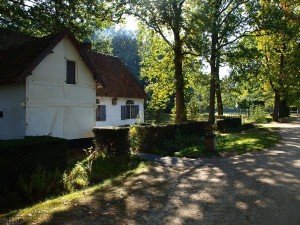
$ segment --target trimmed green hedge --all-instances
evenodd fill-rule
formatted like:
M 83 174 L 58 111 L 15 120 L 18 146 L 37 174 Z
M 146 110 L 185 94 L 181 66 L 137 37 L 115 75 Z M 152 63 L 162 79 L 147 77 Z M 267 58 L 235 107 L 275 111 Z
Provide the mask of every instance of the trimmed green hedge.
M 40 167 L 40 174 L 46 174 L 55 173 L 57 175 L 67 168 L 67 140 L 58 138 L 48 137 L 30 137 L 20 140 L 10 140 L 0 141 L 0 185 L 0 211 L 6 210 L 17 206 L 21 206 L 29 202 L 35 201 L 38 199 L 26 196 L 22 193 L 22 188 L 25 185 L 29 185 L 28 180 L 33 179 L 32 174 L 36 174 Z M 20 177 L 22 177 L 24 181 L 22 187 L 20 186 Z M 31 181 L 34 182 L 41 182 L 41 177 Z M 34 196 L 44 196 L 44 193 L 39 194 L 33 193 Z M 47 183 L 48 189 L 55 184 Z
M 12 140 L 0 141 L 0 169 L 1 173 L 0 177 L 10 178 L 12 176 L 14 177 L 20 174 L 24 174 L 23 175 L 32 173 L 36 168 L 39 165 L 48 170 L 56 170 L 54 169 L 64 170 L 67 166 L 67 140 L 58 138 L 43 136 L 41 137 L 26 137 L 25 139 L 17 140 Z
M 178 124 L 162 125 L 140 126 L 136 126 L 131 128 L 130 133 L 131 146 L 133 150 L 146 153 L 157 153 L 166 152 L 166 154 L 171 153 L 177 150 L 176 146 L 171 143 L 177 143 L 179 139 L 181 143 L 184 142 L 184 139 L 195 137 L 203 137 L 211 128 L 209 122 L 187 122 L 189 123 Z
M 240 118 L 225 118 L 223 119 L 217 120 L 217 130 L 221 131 L 222 132 L 226 132 L 237 129 L 241 128 L 242 124 L 242 119 Z
M 101 152 L 110 157 L 116 157 L 120 156 L 129 155 L 130 153 L 129 134 L 129 127 L 106 127 L 102 128 L 95 128 L 93 129 L 95 144 L 96 149 L 100 152 Z

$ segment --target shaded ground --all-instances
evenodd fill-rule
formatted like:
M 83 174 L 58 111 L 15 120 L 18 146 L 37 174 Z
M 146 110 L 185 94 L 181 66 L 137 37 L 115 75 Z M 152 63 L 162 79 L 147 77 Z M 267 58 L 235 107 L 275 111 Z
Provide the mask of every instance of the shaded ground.
M 126 179 L 124 183 L 116 186 L 112 185 L 107 187 L 103 190 L 86 193 L 84 198 L 79 198 L 71 202 L 61 202 L 60 206 L 56 205 L 47 210 L 37 210 L 32 214 L 38 214 L 38 218 L 30 214 L 18 216 L 26 224 L 105 224 L 197 224 L 218 225 L 223 224 L 254 225 L 300 225 L 300 122 L 296 121 L 292 124 L 280 124 L 283 143 L 268 150 L 233 157 L 192 160 L 188 159 L 179 159 L 167 157 L 156 159 L 157 163 L 142 170 L 135 176 Z

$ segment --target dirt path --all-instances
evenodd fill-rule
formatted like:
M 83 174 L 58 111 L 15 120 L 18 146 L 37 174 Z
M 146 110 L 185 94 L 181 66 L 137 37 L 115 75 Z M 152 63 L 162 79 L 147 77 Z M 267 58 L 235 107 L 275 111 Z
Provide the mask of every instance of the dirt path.
M 108 187 L 104 190 L 87 194 L 85 198 L 71 203 L 73 206 L 68 209 L 53 213 L 46 220 L 35 221 L 35 224 L 90 224 L 130 224 L 134 225 L 141 224 L 160 224 L 169 225 L 173 224 L 242 225 L 300 225 L 300 121 L 290 124 L 283 124 L 281 130 L 283 138 L 283 143 L 268 150 L 234 157 L 199 160 L 178 159 L 167 157 L 157 159 L 158 163 L 143 170 L 137 175 L 126 180 L 122 185 Z

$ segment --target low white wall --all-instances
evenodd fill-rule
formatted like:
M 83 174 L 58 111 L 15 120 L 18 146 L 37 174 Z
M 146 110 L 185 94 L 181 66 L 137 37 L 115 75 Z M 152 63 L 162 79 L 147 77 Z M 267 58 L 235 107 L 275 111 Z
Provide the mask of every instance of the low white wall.
M 115 105 L 112 104 L 112 97 L 97 97 L 97 99 L 100 99 L 100 105 L 106 105 L 106 121 L 96 121 L 96 127 L 111 126 L 117 126 L 134 124 L 139 122 L 143 123 L 144 121 L 144 101 L 143 99 L 129 98 L 117 98 L 117 104 Z M 128 100 L 132 100 L 134 101 L 134 105 L 139 105 L 139 118 L 135 119 L 131 119 L 121 120 L 121 106 L 126 104 L 127 99 Z
M 11 139 L 19 139 L 25 137 L 25 108 L 21 106 L 25 101 L 25 84 L 10 84 L 8 85 L 0 85 L 0 109 L 3 113 L 3 118 L 0 118 L 0 139 L 4 140 Z

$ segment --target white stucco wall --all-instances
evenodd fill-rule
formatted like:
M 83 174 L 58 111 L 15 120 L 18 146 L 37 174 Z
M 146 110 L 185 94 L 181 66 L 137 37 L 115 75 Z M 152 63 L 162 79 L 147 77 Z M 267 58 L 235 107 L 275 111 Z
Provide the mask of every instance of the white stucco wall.
M 0 118 L 0 139 L 4 140 L 9 139 L 16 139 L 23 138 L 25 134 L 25 110 L 22 106 L 25 101 L 25 84 L 11 84 L 7 85 L 0 85 L 0 109 L 3 113 L 3 118 Z
M 69 39 L 65 38 L 53 49 L 53 53 L 51 53 L 33 70 L 32 75 L 28 76 L 26 82 L 26 135 L 30 136 L 49 135 L 69 139 L 92 137 L 92 129 L 95 125 L 95 105 L 96 99 L 94 78 L 90 70 L 80 56 L 77 50 Z M 71 60 L 76 62 L 76 84 L 66 84 L 66 60 Z
M 116 126 L 132 124 L 139 122 L 143 123 L 144 121 L 144 101 L 143 99 L 129 98 L 117 98 L 117 104 L 115 105 L 112 104 L 112 97 L 102 97 L 96 96 L 98 97 L 96 98 L 100 100 L 100 105 L 106 105 L 106 121 L 96 121 L 96 127 L 111 126 Z M 139 105 L 139 117 L 141 118 L 135 119 L 131 119 L 121 120 L 121 106 L 126 104 L 127 99 L 128 100 L 132 100 L 134 101 L 134 105 Z

